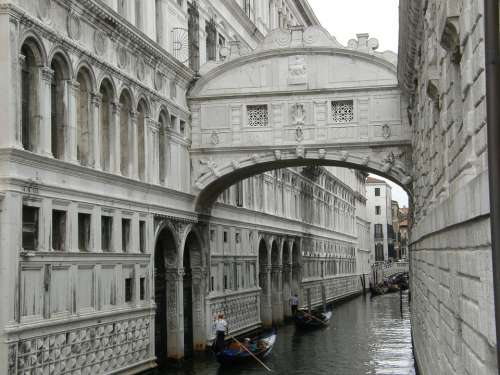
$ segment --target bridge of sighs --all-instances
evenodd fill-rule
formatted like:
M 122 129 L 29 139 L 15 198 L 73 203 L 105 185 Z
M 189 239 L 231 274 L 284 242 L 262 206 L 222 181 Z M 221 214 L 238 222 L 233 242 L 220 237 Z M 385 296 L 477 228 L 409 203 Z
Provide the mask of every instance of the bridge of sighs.
M 384 176 L 407 188 L 411 182 L 410 165 L 411 130 L 406 118 L 406 105 L 398 88 L 396 73 L 396 54 L 389 52 L 377 52 L 378 42 L 366 34 L 359 34 L 344 47 L 318 25 L 304 29 L 274 30 L 254 51 L 246 51 L 236 42 L 232 43 L 225 62 L 221 64 L 211 63 L 202 68 L 202 76 L 190 91 L 189 98 L 192 114 L 192 186 L 197 196 L 196 209 L 201 213 L 207 213 L 221 192 L 240 180 L 269 170 L 286 167 L 312 165 L 333 165 L 360 169 Z

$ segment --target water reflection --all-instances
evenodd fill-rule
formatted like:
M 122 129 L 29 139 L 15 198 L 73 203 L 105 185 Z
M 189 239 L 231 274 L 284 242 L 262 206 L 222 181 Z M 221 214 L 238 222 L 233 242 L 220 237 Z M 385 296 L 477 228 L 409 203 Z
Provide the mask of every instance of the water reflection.
M 402 311 L 399 293 L 370 298 L 362 296 L 335 307 L 334 314 L 329 327 L 315 331 L 299 331 L 292 325 L 281 327 L 278 332 L 278 339 L 272 354 L 266 361 L 267 365 L 273 369 L 274 373 L 288 375 L 359 375 L 386 374 L 407 375 L 414 374 L 414 364 L 412 352 L 408 303 L 408 293 L 403 294 Z M 222 368 L 208 352 L 198 356 L 193 361 L 188 361 L 180 368 L 170 368 L 150 373 L 157 375 L 228 375 L 261 374 L 268 373 L 258 363 L 250 362 L 244 367 Z

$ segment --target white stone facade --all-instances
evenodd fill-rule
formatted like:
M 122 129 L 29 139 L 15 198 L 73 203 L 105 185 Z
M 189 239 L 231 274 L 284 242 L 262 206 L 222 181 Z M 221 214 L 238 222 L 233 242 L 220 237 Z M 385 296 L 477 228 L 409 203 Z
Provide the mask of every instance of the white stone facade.
M 385 181 L 371 177 L 367 177 L 366 189 L 368 220 L 371 225 L 371 231 L 373 234 L 373 246 L 371 249 L 372 259 L 374 262 L 385 261 L 389 260 L 389 248 L 392 244 L 393 239 L 391 234 L 392 224 L 392 190 L 390 185 Z
M 225 46 L 244 52 L 258 45 L 269 30 L 277 26 L 309 25 L 318 23 L 306 1 L 264 2 L 202 2 L 195 8 L 192 2 L 173 0 L 41 1 L 16 0 L 0 2 L 0 37 L 5 48 L 0 62 L 5 68 L 0 79 L 0 171 L 0 241 L 1 245 L 0 374 L 76 372 L 81 374 L 136 373 L 168 358 L 181 358 L 189 349 L 202 350 L 212 337 L 211 326 L 215 312 L 225 311 L 232 332 L 242 332 L 265 324 L 280 323 L 288 313 L 288 298 L 292 292 L 301 293 L 301 302 L 315 305 L 359 292 L 361 287 L 357 262 L 357 200 L 363 201 L 363 183 L 343 183 L 344 178 L 323 170 L 318 176 L 291 169 L 257 176 L 234 187 L 215 204 L 208 222 L 194 210 L 190 150 L 192 137 L 190 117 L 197 117 L 188 105 L 186 93 L 196 71 L 191 69 L 213 57 L 213 19 L 216 31 L 215 61 L 225 58 Z M 192 24 L 198 25 L 198 54 L 186 54 L 184 37 L 193 38 L 189 31 Z M 394 161 L 387 166 L 402 176 L 404 168 Z
M 413 131 L 413 211 L 410 248 L 412 300 L 412 325 L 416 359 L 422 374 L 497 374 L 492 271 L 488 192 L 485 71 L 484 12 L 482 0 L 454 1 L 412 1 L 400 1 L 399 81 L 409 100 L 408 112 Z

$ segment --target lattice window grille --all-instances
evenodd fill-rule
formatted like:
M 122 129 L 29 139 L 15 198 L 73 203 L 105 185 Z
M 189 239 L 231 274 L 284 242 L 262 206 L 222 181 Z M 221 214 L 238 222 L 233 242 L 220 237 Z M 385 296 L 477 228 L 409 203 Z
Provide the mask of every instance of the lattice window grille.
M 352 122 L 354 118 L 353 103 L 351 99 L 346 101 L 331 101 L 332 118 L 333 123 L 341 123 Z
M 248 105 L 247 107 L 248 125 L 251 127 L 267 127 L 269 123 L 268 120 L 268 109 L 267 105 Z

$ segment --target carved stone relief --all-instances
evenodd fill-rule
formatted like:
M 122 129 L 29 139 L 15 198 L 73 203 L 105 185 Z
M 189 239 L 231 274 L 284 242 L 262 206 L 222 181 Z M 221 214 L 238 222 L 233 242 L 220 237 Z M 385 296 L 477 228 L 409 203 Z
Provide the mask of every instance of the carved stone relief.
M 293 56 L 289 57 L 288 72 L 288 84 L 292 85 L 303 84 L 307 83 L 307 69 L 306 60 L 305 56 Z
M 117 58 L 118 66 L 123 69 L 127 68 L 127 67 L 129 63 L 129 57 L 127 49 L 123 46 L 118 46 L 117 51 Z
M 214 146 L 215 145 L 219 144 L 220 140 L 218 135 L 216 131 L 213 131 L 211 135 L 211 142 Z
M 136 63 L 136 74 L 138 79 L 142 81 L 144 79 L 145 75 L 146 66 L 144 61 L 143 58 L 139 57 L 138 56 Z
M 102 55 L 106 53 L 108 40 L 106 35 L 103 31 L 97 30 L 96 30 L 94 34 L 94 49 L 97 55 Z
M 70 13 L 68 14 L 67 23 L 67 29 L 69 37 L 74 40 L 78 41 L 80 38 L 81 34 L 81 30 L 80 17 L 75 13 Z
M 391 129 L 389 125 L 388 124 L 384 124 L 382 127 L 382 134 L 385 139 L 388 139 L 391 135 Z
M 163 88 L 164 82 L 164 78 L 162 73 L 157 69 L 156 69 L 154 73 L 154 85 L 156 90 L 161 91 Z
M 38 2 L 37 15 L 39 19 L 46 23 L 49 23 L 50 19 L 50 14 L 52 7 L 52 5 L 51 0 L 38 0 Z
M 150 346 L 150 317 L 144 316 L 135 318 L 89 326 L 70 331 L 45 335 L 34 338 L 25 339 L 9 347 L 9 375 L 29 373 L 34 374 L 57 374 L 72 373 L 91 374 L 108 373 L 149 358 Z
M 295 125 L 304 125 L 305 121 L 306 112 L 303 104 L 299 103 L 297 103 L 292 106 L 291 110 L 292 118 L 292 124 Z

